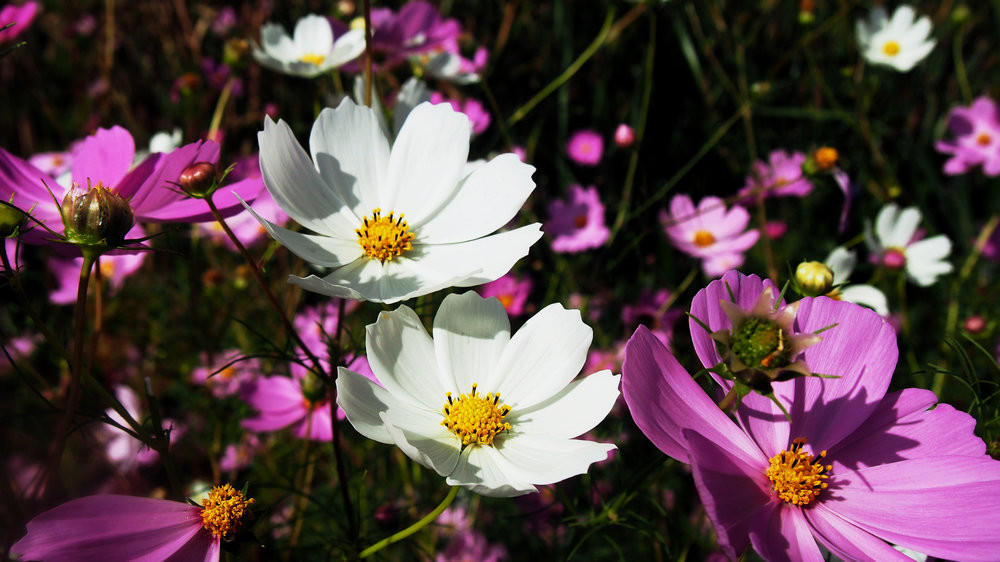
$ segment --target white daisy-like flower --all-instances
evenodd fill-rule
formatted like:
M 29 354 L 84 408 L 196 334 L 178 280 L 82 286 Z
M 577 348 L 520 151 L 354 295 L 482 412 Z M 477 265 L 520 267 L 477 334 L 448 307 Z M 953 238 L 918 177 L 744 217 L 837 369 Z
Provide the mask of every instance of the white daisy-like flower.
M 261 173 L 266 186 L 276 202 L 292 219 L 317 234 L 297 233 L 258 218 L 273 237 L 298 256 L 317 266 L 334 268 L 327 276 L 289 277 L 289 281 L 308 290 L 336 297 L 392 303 L 453 286 L 475 286 L 502 277 L 542 234 L 538 223 L 491 235 L 514 217 L 534 188 L 533 167 L 521 162 L 515 154 L 503 154 L 478 167 L 467 167 L 471 125 L 469 119 L 446 104 L 421 104 L 412 110 L 391 147 L 374 111 L 345 98 L 337 108 L 322 110 L 310 134 L 311 161 L 285 122 L 267 119 L 259 136 Z
M 607 415 L 617 399 L 620 376 L 604 370 L 571 383 L 585 363 L 593 331 L 582 322 L 579 312 L 552 303 L 530 319 L 511 337 L 508 317 L 497 298 L 485 299 L 471 292 L 447 295 L 434 319 L 433 338 L 426 333 L 419 317 L 406 305 L 380 315 L 376 323 L 367 327 L 367 349 L 370 366 L 382 387 L 360 374 L 340 368 L 337 382 L 338 402 L 352 425 L 363 435 L 378 442 L 397 445 L 408 457 L 446 477 L 448 485 L 463 486 L 482 495 L 509 497 L 537 491 L 536 486 L 554 483 L 587 471 L 590 464 L 605 459 L 615 445 L 574 438 L 592 429 Z
M 843 247 L 837 247 L 829 255 L 824 262 L 833 274 L 833 284 L 836 288 L 827 295 L 838 300 L 842 300 L 869 307 L 876 311 L 879 315 L 886 317 L 889 313 L 887 298 L 883 292 L 874 286 L 865 284 L 857 284 L 847 285 L 857 262 L 856 252 L 850 251 Z
M 858 42 L 863 55 L 867 61 L 873 64 L 890 66 L 901 72 L 907 72 L 928 55 L 935 45 L 935 41 L 929 38 L 932 29 L 930 19 L 926 16 L 917 19 L 915 10 L 910 5 L 901 5 L 894 12 L 890 20 L 887 16 L 886 11 L 880 7 L 873 9 L 867 22 L 861 19 L 856 22 L 856 33 Z
M 892 203 L 883 207 L 876 219 L 874 236 L 868 226 L 866 230 L 866 241 L 872 253 L 877 256 L 880 264 L 889 269 L 905 269 L 907 277 L 919 286 L 930 286 L 942 275 L 950 273 L 954 267 L 946 259 L 951 249 L 951 243 L 946 235 L 938 235 L 923 239 L 915 239 L 921 218 L 918 208 L 912 207 L 901 210 L 896 204 Z
M 297 21 L 292 38 L 281 24 L 267 23 L 263 25 L 260 32 L 262 46 L 252 41 L 253 55 L 257 62 L 273 70 L 296 76 L 312 78 L 336 68 L 358 57 L 364 50 L 365 43 L 363 30 L 351 30 L 335 40 L 333 31 L 329 21 L 323 16 L 310 14 Z

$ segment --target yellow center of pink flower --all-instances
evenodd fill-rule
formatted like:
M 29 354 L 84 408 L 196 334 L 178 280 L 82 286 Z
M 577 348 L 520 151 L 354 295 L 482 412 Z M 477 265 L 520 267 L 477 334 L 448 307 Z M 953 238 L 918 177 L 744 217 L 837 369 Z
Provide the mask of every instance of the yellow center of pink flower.
M 312 53 L 303 55 L 300 59 L 301 62 L 312 64 L 316 66 L 321 66 L 325 60 L 325 56 L 316 54 L 310 54 Z
M 699 230 L 694 233 L 693 242 L 696 246 L 701 247 L 706 247 L 710 246 L 716 242 L 715 236 L 710 232 L 706 230 Z
M 230 537 L 238 532 L 242 524 L 243 517 L 249 506 L 256 501 L 252 498 L 244 498 L 242 492 L 235 490 L 229 483 L 222 486 L 215 486 L 204 501 L 201 516 L 204 528 L 210 532 L 214 537 L 221 538 Z
M 360 245 L 366 256 L 384 262 L 413 249 L 411 243 L 415 235 L 409 231 L 408 225 L 404 219 L 404 215 L 400 214 L 397 219 L 392 211 L 386 216 L 381 216 L 381 208 L 375 208 L 370 217 L 363 218 L 363 226 L 355 231 L 358 236 Z
M 444 419 L 441 423 L 462 440 L 463 447 L 471 444 L 491 445 L 496 435 L 504 431 L 509 431 L 512 427 L 510 423 L 502 421 L 510 413 L 511 409 L 508 405 L 499 403 L 500 393 L 490 393 L 484 396 L 477 395 L 477 384 L 473 383 L 471 393 L 460 395 L 457 399 L 453 399 L 450 392 L 446 393 L 447 402 L 443 407 Z
M 820 452 L 818 458 L 801 449 L 806 442 L 806 438 L 795 438 L 791 446 L 787 449 L 770 458 L 770 464 L 766 471 L 766 475 L 772 484 L 772 488 L 777 496 L 784 502 L 800 506 L 805 506 L 811 503 L 828 485 L 826 481 L 829 477 L 827 473 L 832 469 L 832 465 L 822 465 L 820 460 L 827 455 L 827 451 Z
M 976 141 L 978 145 L 983 146 L 988 146 L 992 141 L 991 136 L 987 133 L 983 132 L 976 137 Z
M 897 55 L 900 51 L 900 46 L 898 42 L 890 40 L 884 44 L 882 49 L 884 54 L 888 56 L 893 57 Z

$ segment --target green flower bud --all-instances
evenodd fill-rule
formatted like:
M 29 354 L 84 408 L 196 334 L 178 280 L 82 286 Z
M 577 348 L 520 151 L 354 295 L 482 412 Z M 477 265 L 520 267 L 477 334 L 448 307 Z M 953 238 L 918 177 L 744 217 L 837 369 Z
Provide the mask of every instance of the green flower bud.
M 824 264 L 817 261 L 808 261 L 800 263 L 797 267 L 795 272 L 796 288 L 805 296 L 813 297 L 829 293 L 833 285 L 833 272 Z
M 27 215 L 18 208 L 9 203 L 4 202 L 0 202 L 0 237 L 6 238 L 14 235 L 21 231 L 26 223 Z
M 65 195 L 61 207 L 61 213 L 68 241 L 75 244 L 87 246 L 103 246 L 109 249 L 121 246 L 124 242 L 125 236 L 134 224 L 133 210 L 128 202 L 115 192 L 99 184 L 85 189 L 76 184 Z

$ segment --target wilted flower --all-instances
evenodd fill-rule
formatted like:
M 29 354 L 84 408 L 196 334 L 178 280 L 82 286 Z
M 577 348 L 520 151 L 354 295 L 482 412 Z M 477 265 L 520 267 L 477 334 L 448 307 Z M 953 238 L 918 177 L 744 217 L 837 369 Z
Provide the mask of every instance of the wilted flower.
M 873 255 L 877 256 L 878 263 L 884 267 L 895 270 L 904 269 L 908 278 L 920 286 L 931 286 L 940 276 L 953 271 L 953 265 L 946 261 L 951 249 L 951 241 L 943 234 L 921 240 L 917 235 L 917 228 L 921 219 L 921 213 L 917 208 L 911 207 L 901 210 L 896 204 L 892 203 L 883 207 L 876 219 L 874 235 L 866 228 L 866 241 Z
M 557 252 L 565 252 L 574 253 L 602 246 L 611 234 L 605 224 L 604 213 L 605 209 L 595 186 L 584 187 L 574 184 L 570 189 L 568 200 L 552 199 L 548 205 L 549 220 L 545 224 L 545 230 L 552 238 L 552 249 Z
M 364 32 L 360 30 L 352 30 L 343 34 L 335 41 L 333 30 L 327 17 L 311 14 L 298 20 L 292 38 L 280 24 L 267 23 L 260 30 L 262 47 L 252 43 L 254 57 L 257 62 L 273 70 L 296 76 L 312 78 L 330 71 L 358 57 L 364 50 Z
M 614 445 L 573 439 L 593 428 L 605 417 L 617 398 L 618 376 L 604 370 L 571 383 L 584 364 L 593 331 L 580 320 L 579 312 L 554 303 L 531 317 L 512 338 L 508 318 L 499 302 L 470 292 L 445 296 L 434 320 L 433 339 L 428 336 L 419 317 L 407 306 L 381 313 L 376 323 L 367 327 L 367 355 L 381 387 L 360 374 L 341 368 L 337 381 L 338 401 L 355 429 L 374 441 L 397 445 L 408 457 L 446 477 L 449 485 L 466 487 L 477 493 L 493 496 L 515 496 L 537 491 L 535 486 L 553 483 L 587 471 L 590 464 L 605 458 Z
M 954 138 L 936 141 L 935 146 L 938 151 L 951 155 L 944 167 L 944 173 L 952 175 L 964 174 L 975 166 L 982 165 L 983 173 L 988 176 L 994 177 L 1000 174 L 1000 115 L 995 102 L 986 96 L 978 97 L 969 107 L 956 107 L 951 110 L 948 117 L 948 129 Z
M 670 241 L 677 249 L 689 255 L 703 260 L 702 266 L 706 275 L 714 277 L 742 264 L 744 252 L 757 242 L 760 233 L 755 229 L 745 231 L 750 219 L 748 210 L 738 205 L 728 211 L 722 199 L 711 196 L 703 198 L 696 209 L 689 195 L 679 194 L 673 197 L 670 204 L 670 212 L 661 211 L 659 218 Z
M 889 66 L 901 72 L 908 71 L 925 58 L 934 47 L 935 41 L 929 38 L 932 29 L 930 20 L 926 15 L 917 20 L 915 10 L 910 5 L 901 5 L 896 8 L 891 19 L 888 19 L 885 9 L 881 7 L 873 9 L 867 22 L 859 19 L 856 24 L 856 33 L 860 49 L 866 60 L 873 64 Z

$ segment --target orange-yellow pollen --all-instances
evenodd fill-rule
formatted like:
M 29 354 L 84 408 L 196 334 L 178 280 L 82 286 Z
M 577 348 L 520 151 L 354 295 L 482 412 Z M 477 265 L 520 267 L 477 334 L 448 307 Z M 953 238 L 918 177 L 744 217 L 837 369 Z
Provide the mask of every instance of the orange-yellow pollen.
M 823 170 L 829 170 L 835 166 L 839 157 L 838 151 L 831 147 L 822 147 L 815 150 L 814 157 L 817 165 Z
M 983 146 L 988 146 L 992 142 L 992 138 L 988 133 L 982 132 L 976 137 L 976 141 L 978 145 Z
M 706 230 L 699 230 L 694 233 L 693 242 L 696 246 L 701 247 L 706 247 L 710 246 L 716 242 L 714 234 Z
M 772 483 L 772 488 L 779 498 L 784 502 L 800 506 L 805 506 L 811 503 L 828 485 L 826 481 L 829 477 L 827 473 L 832 469 L 832 465 L 822 465 L 821 460 L 827 455 L 827 451 L 821 451 L 816 459 L 811 454 L 802 450 L 803 445 L 807 442 L 805 438 L 796 438 L 788 449 L 770 458 L 770 465 L 766 471 L 766 475 Z
M 255 500 L 251 498 L 244 498 L 242 492 L 235 490 L 229 483 L 222 486 L 215 486 L 204 501 L 201 516 L 204 528 L 210 532 L 215 537 L 223 538 L 232 536 L 240 530 L 243 517 L 249 505 L 253 504 Z
M 486 445 L 492 445 L 495 436 L 500 433 L 511 429 L 511 424 L 503 421 L 504 417 L 510 413 L 511 409 L 508 405 L 499 403 L 500 393 L 490 393 L 484 396 L 477 395 L 477 384 L 473 384 L 471 393 L 461 394 L 457 399 L 453 399 L 450 392 L 446 393 L 447 402 L 443 407 L 444 419 L 441 423 L 462 440 L 462 447 L 475 444 Z
M 400 255 L 407 251 L 412 250 L 413 233 L 409 232 L 409 228 L 402 213 L 396 218 L 393 211 L 386 216 L 381 216 L 381 208 L 375 208 L 370 217 L 365 217 L 361 228 L 356 229 L 360 245 L 368 257 L 384 262 Z
M 890 40 L 884 44 L 882 49 L 884 54 L 891 57 L 897 55 L 900 51 L 900 45 L 897 41 Z
M 324 55 L 312 54 L 311 53 L 303 55 L 299 61 L 312 64 L 316 66 L 321 66 L 325 60 L 326 57 Z

